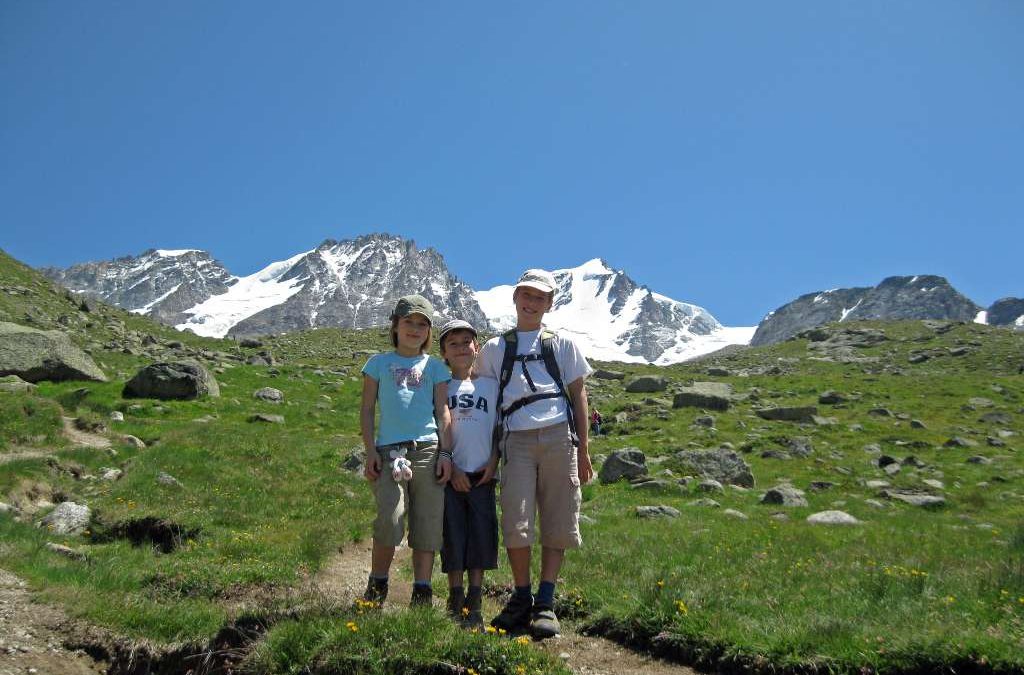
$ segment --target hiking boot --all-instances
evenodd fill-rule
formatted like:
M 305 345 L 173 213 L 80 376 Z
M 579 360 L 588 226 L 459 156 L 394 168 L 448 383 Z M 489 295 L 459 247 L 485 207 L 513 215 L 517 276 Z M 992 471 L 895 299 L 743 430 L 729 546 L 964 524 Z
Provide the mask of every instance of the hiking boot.
M 532 596 L 521 596 L 513 594 L 501 612 L 491 621 L 491 625 L 495 628 L 511 632 L 525 627 L 529 625 L 533 601 Z
M 533 605 L 530 627 L 531 634 L 534 638 L 539 640 L 553 637 L 560 634 L 560 624 L 552 607 L 544 605 Z
M 419 585 L 415 585 L 414 584 L 410 603 L 410 607 L 431 606 L 433 594 L 431 586 Z
M 370 578 L 361 600 L 364 603 L 370 604 L 374 607 L 379 607 L 383 605 L 388 595 L 388 581 Z
M 462 624 L 465 629 L 483 629 L 484 625 L 482 614 L 482 597 L 480 593 L 470 593 L 466 598 L 462 610 Z
M 464 592 L 461 586 L 456 589 L 449 588 L 449 594 L 446 609 L 448 615 L 454 622 L 462 624 L 463 618 L 463 607 L 465 600 Z

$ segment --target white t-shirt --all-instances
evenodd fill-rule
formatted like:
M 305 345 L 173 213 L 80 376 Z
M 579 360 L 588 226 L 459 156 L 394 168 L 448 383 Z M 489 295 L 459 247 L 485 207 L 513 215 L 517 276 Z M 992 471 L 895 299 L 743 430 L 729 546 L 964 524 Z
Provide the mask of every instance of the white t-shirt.
M 565 397 L 558 397 L 539 400 L 520 409 L 505 420 L 510 431 L 518 431 L 542 428 L 567 420 Z M 536 392 L 532 391 L 523 373 L 522 362 L 515 362 L 512 376 L 503 393 L 502 407 L 507 409 L 516 401 L 527 396 L 541 393 L 554 392 L 558 390 L 553 378 L 549 375 L 542 359 L 526 362 L 530 376 L 537 388 Z M 556 334 L 553 340 L 554 353 L 566 391 L 572 382 L 590 375 L 593 371 L 580 350 L 572 340 Z M 481 350 L 476 362 L 477 372 L 484 376 L 499 379 L 506 341 L 500 336 L 488 341 Z M 541 354 L 540 329 L 533 331 L 517 331 L 518 344 L 517 355 Z
M 451 415 L 454 445 L 453 450 L 453 462 L 458 468 L 467 473 L 483 470 L 491 455 L 492 433 L 496 418 L 497 380 L 486 377 L 478 377 L 474 379 L 460 380 L 453 379 L 448 382 L 448 405 Z

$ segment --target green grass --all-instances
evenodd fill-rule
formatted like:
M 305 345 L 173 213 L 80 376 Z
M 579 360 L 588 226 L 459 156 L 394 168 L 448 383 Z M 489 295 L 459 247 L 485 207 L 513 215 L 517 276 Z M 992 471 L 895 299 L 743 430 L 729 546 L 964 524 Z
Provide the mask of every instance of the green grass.
M 695 489 L 647 493 L 622 484 L 584 488 L 584 548 L 568 553 L 560 586 L 559 611 L 580 627 L 678 660 L 721 671 L 1024 672 L 1024 379 L 1016 373 L 1024 352 L 1024 334 L 965 324 L 939 335 L 919 322 L 871 322 L 891 339 L 856 353 L 877 358 L 875 363 L 832 363 L 815 360 L 804 339 L 664 368 L 625 364 L 599 364 L 632 375 L 657 373 L 669 379 L 669 392 L 627 395 L 620 381 L 590 380 L 591 400 L 603 411 L 609 434 L 591 442 L 594 456 L 633 446 L 647 453 L 652 473 L 682 473 L 675 452 L 730 444 L 751 464 L 757 487 L 711 495 L 722 508 L 693 506 Z M 338 465 L 359 442 L 359 371 L 367 351 L 388 349 L 384 332 L 327 329 L 269 338 L 264 345 L 281 363 L 273 368 L 244 365 L 241 360 L 260 349 L 187 335 L 109 307 L 90 314 L 29 269 L 0 254 L 0 280 L 26 292 L 0 293 L 0 318 L 69 331 L 111 377 L 109 383 L 40 383 L 36 394 L 0 394 L 0 454 L 24 447 L 52 447 L 57 463 L 25 458 L 0 464 L 0 502 L 43 484 L 58 496 L 90 504 L 97 522 L 88 535 L 60 538 L 34 526 L 41 513 L 22 522 L 0 514 L 0 563 L 79 617 L 131 636 L 167 643 L 204 642 L 237 616 L 239 607 L 276 620 L 247 663 L 254 672 L 392 672 L 452 664 L 483 673 L 554 672 L 560 667 L 532 647 L 489 635 L 470 635 L 453 629 L 437 612 L 401 612 L 380 617 L 306 603 L 297 611 L 283 599 L 348 543 L 369 537 L 373 501 L 366 483 Z M 222 397 L 188 402 L 122 399 L 123 383 L 143 364 L 186 354 L 216 369 Z M 671 408 L 672 390 L 696 380 L 728 381 L 743 399 L 715 417 L 714 429 L 693 424 L 705 411 Z M 885 500 L 865 483 L 884 478 L 896 488 L 936 491 L 922 481 L 941 480 L 947 506 L 929 511 Z M 114 452 L 69 447 L 59 436 L 61 413 L 107 426 Z M 807 495 L 809 507 L 783 508 L 759 504 L 763 490 L 786 480 L 802 490 L 822 479 L 836 485 Z M 766 405 L 816 405 L 832 426 L 766 422 L 754 410 Z M 125 538 L 125 533 L 154 521 L 167 521 L 184 533 L 171 551 Z M 913 454 L 922 464 L 888 477 L 873 464 L 869 445 L 902 460 Z M 806 515 L 839 508 L 864 522 L 855 528 L 809 526 Z M 781 461 L 760 456 L 798 436 L 810 438 L 812 456 Z M 681 510 L 678 520 L 637 521 L 635 506 L 661 503 Z M 87 553 L 87 564 L 58 557 L 44 547 L 47 542 L 66 543 Z M 67 468 L 97 477 L 106 466 L 124 470 L 121 481 L 76 480 Z M 283 390 L 286 403 L 277 406 L 251 398 L 264 385 Z M 818 395 L 830 388 L 850 397 L 844 405 L 817 405 Z M 284 415 L 285 425 L 249 423 L 257 411 Z M 116 440 L 127 433 L 149 445 L 140 451 Z M 974 440 L 976 448 L 944 447 L 953 436 Z M 909 364 L 910 354 L 923 349 L 935 355 L 923 364 Z M 981 422 L 983 413 L 1008 414 L 1009 423 Z M 161 471 L 177 478 L 181 488 L 157 484 Z M 490 578 L 499 584 L 511 581 L 505 566 Z M 973 396 L 991 400 L 990 408 L 967 406 Z M 877 406 L 892 410 L 893 418 L 868 415 Z M 157 337 L 157 346 L 139 345 L 143 333 Z M 727 368 L 729 376 L 708 376 L 709 367 Z M 967 463 L 975 454 L 989 457 L 992 464 Z M 746 521 L 727 515 L 726 508 L 743 512 Z M 124 412 L 125 422 L 110 421 L 113 411 Z

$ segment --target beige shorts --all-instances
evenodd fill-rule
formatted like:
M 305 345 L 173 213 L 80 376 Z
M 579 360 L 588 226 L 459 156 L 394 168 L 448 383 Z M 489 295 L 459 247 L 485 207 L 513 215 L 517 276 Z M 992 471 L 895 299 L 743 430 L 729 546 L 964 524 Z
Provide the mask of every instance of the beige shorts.
M 540 542 L 545 547 L 563 549 L 579 547 L 582 542 L 579 527 L 579 515 L 581 496 L 576 450 L 572 444 L 567 424 L 563 422 L 536 430 L 510 432 L 502 444 L 504 463 L 502 471 L 500 501 L 502 509 L 501 519 L 504 544 L 508 549 L 530 546 L 534 543 L 535 520 L 539 511 Z
M 373 527 L 374 543 L 386 546 L 399 546 L 403 541 L 405 521 L 408 515 L 408 545 L 415 550 L 437 551 L 443 547 L 444 486 L 438 484 L 436 474 L 437 444 L 424 444 L 408 450 L 406 456 L 411 462 L 413 475 L 411 480 L 397 483 L 393 480 L 389 454 L 390 446 L 383 446 L 376 448 L 382 459 L 381 475 L 371 483 L 376 498 L 377 514 Z

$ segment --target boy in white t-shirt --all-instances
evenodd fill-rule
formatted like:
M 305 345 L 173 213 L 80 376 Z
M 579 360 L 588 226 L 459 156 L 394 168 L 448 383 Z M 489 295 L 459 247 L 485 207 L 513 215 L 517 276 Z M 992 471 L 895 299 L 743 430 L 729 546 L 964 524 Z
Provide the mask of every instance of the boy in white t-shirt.
M 467 321 L 453 320 L 442 327 L 439 338 L 440 352 L 454 375 L 448 384 L 448 407 L 450 411 L 453 443 L 453 472 L 445 491 L 442 561 L 442 571 L 448 573 L 449 585 L 448 613 L 466 628 L 482 628 L 482 586 L 484 571 L 497 568 L 498 548 L 498 532 L 494 475 L 498 459 L 492 448 L 498 383 L 494 378 L 473 376 L 471 371 L 477 356 L 477 332 Z M 464 573 L 468 573 L 468 591 L 464 591 Z

